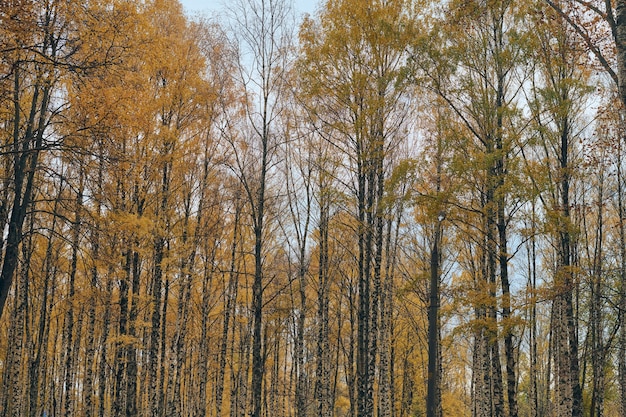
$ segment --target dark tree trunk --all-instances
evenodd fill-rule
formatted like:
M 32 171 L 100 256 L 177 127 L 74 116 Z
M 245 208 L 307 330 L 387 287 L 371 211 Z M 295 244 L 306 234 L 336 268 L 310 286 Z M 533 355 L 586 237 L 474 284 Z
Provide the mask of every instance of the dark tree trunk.
M 137 377 L 138 373 L 137 356 L 137 349 L 136 344 L 140 343 L 137 335 L 137 323 L 139 316 L 140 276 L 140 270 L 141 270 L 139 253 L 133 250 L 132 253 L 131 276 L 131 292 L 132 296 L 128 319 L 128 334 L 132 341 L 125 346 L 125 354 L 127 363 L 125 381 L 126 386 L 125 391 L 126 391 L 125 414 L 128 417 L 134 417 L 138 414 L 137 399 Z M 134 246 L 138 246 L 137 240 Z M 141 216 L 141 207 L 140 212 L 139 216 Z
M 440 352 L 439 343 L 439 311 L 440 299 L 439 293 L 440 271 L 440 249 L 439 249 L 441 229 L 441 219 L 436 223 L 430 257 L 430 276 L 429 295 L 428 318 L 428 374 L 427 387 L 426 410 L 427 417 L 441 417 L 441 403 L 439 386 L 440 382 L 439 367 L 439 356 Z
M 617 172 L 617 182 L 618 188 L 617 192 L 619 221 L 619 235 L 620 267 L 619 272 L 620 276 L 619 287 L 620 291 L 619 296 L 619 307 L 618 316 L 620 329 L 618 347 L 619 357 L 618 362 L 621 414 L 626 416 L 626 314 L 626 215 L 626 210 L 623 199 L 624 187 L 622 170 L 624 138 L 620 138 L 618 151 Z
M 616 0 L 615 30 L 614 34 L 615 38 L 614 37 L 617 53 L 618 81 L 618 85 L 621 101 L 626 109 L 626 0 Z
M 332 416 L 330 369 L 331 364 L 329 334 L 329 298 L 329 224 L 330 210 L 326 187 L 323 179 L 324 173 L 320 173 L 320 183 L 319 220 L 318 229 L 319 235 L 318 248 L 318 272 L 317 315 L 318 331 L 316 343 L 316 380 L 314 394 L 317 404 L 317 415 L 321 417 L 328 417 Z
M 621 177 L 621 170 L 619 176 L 618 174 L 619 190 L 618 194 L 620 217 L 620 244 L 621 266 L 620 270 L 621 280 L 620 285 L 621 289 L 620 296 L 620 328 L 619 347 L 620 357 L 619 364 L 620 376 L 619 380 L 621 399 L 621 411 L 622 415 L 626 415 L 626 307 L 626 236 L 625 227 L 626 210 L 622 199 L 623 185 Z M 616 36 L 615 40 L 617 52 L 618 74 L 620 96 L 622 104 L 622 112 L 626 112 L 626 0 L 617 0 L 616 5 Z M 621 169 L 621 153 L 618 165 Z
M 131 279 L 131 272 L 132 254 L 130 249 L 126 249 L 124 256 L 125 260 L 124 271 L 124 275 L 119 282 L 119 298 L 118 336 L 121 338 L 116 344 L 115 361 L 115 376 L 114 387 L 113 410 L 114 415 L 123 415 L 126 411 L 126 384 L 127 352 L 126 345 L 129 341 L 125 339 L 128 335 L 128 313 L 129 291 L 129 283 Z M 131 246 L 128 242 L 126 246 Z
M 234 310 L 238 292 L 239 282 L 239 274 L 237 262 L 237 256 L 239 233 L 239 226 L 241 210 L 239 199 L 236 196 L 235 205 L 235 210 L 233 222 L 233 231 L 230 256 L 230 263 L 228 283 L 225 292 L 225 307 L 221 340 L 220 343 L 218 365 L 218 375 L 216 383 L 216 415 L 220 417 L 223 403 L 224 380 L 226 368 L 228 340 L 228 336 L 231 324 L 230 325 L 231 318 L 234 314 Z M 208 300 L 203 300 L 203 311 L 208 309 Z M 203 335 L 205 331 L 205 327 L 203 325 Z M 202 384 L 207 384 L 204 380 Z M 206 327 L 204 320 L 203 316 L 203 322 Z
M 21 94 L 21 71 L 17 64 L 13 69 L 14 73 L 13 98 L 15 107 L 13 117 L 13 146 L 14 155 L 13 176 L 12 180 L 14 189 L 7 233 L 5 241 L 5 247 L 0 274 L 0 316 L 1 318 L 4 307 L 18 263 L 19 253 L 19 246 L 22 240 L 22 230 L 25 217 L 33 199 L 35 174 L 39 163 L 39 155 L 42 148 L 50 97 L 51 86 L 40 80 L 43 84 L 35 84 L 29 117 L 25 129 L 21 125 L 21 110 L 20 106 Z M 42 47 L 46 54 L 49 45 L 47 36 L 46 41 Z
M 108 346 L 110 329 L 112 302 L 111 304 L 113 282 L 112 277 L 112 272 L 110 267 L 107 276 L 107 283 L 105 292 L 104 309 L 104 315 L 102 321 L 102 335 L 100 341 L 101 346 L 98 370 L 98 408 L 98 417 L 104 417 L 110 414 L 110 408 L 105 406 L 107 405 L 106 397 L 107 387 L 110 387 L 111 383 L 110 379 L 108 378 L 109 370 Z
M 75 373 L 74 365 L 78 354 L 74 349 L 74 301 L 78 258 L 80 241 L 81 225 L 81 213 L 83 201 L 83 173 L 81 172 L 80 184 L 76 200 L 75 217 L 72 226 L 72 239 L 71 243 L 72 247 L 70 268 L 68 284 L 69 288 L 67 297 L 68 303 L 65 319 L 65 325 L 63 337 L 64 355 L 64 397 L 63 401 L 64 407 L 64 414 L 68 417 L 74 415 L 74 394 L 73 390 L 74 384 L 73 377 Z
M 603 270 L 604 216 L 604 172 L 601 168 L 598 189 L 598 199 L 596 205 L 598 210 L 597 219 L 597 229 L 595 239 L 591 277 L 590 308 L 590 316 L 589 331 L 591 335 L 591 353 L 592 385 L 591 402 L 589 412 L 590 417 L 602 417 L 604 408 L 606 362 L 605 329 L 603 307 L 605 297 L 603 293 Z M 583 381 L 585 380 L 583 371 Z

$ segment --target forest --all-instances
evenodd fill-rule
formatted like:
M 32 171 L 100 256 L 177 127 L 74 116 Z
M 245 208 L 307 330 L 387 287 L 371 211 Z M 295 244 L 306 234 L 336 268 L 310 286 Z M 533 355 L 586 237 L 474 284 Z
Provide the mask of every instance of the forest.
M 314 13 L 298 16 L 290 0 L 231 0 L 215 16 L 186 14 L 178 0 L 1 0 L 0 11 L 0 416 L 389 417 L 626 417 L 626 97 L 626 0 L 323 0 Z

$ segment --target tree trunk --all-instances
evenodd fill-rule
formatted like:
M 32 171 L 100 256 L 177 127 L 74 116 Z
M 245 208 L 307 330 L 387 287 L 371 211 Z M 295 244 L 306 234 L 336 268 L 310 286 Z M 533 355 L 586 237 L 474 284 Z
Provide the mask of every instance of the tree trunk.
M 257 219 L 257 224 L 254 231 L 255 239 L 254 258 L 255 256 L 255 267 L 252 302 L 253 320 L 252 349 L 252 379 L 251 383 L 252 399 L 252 412 L 251 417 L 262 417 L 261 413 L 262 401 L 262 387 L 264 376 L 264 359 L 262 353 L 262 324 L 263 316 L 262 312 L 263 306 L 263 266 L 262 268 L 263 230 L 262 223 L 263 215 L 261 214 Z M 259 199 L 260 203 L 263 200 Z
M 121 339 L 116 343 L 115 362 L 115 375 L 114 388 L 113 411 L 113 415 L 124 415 L 126 411 L 126 381 L 127 350 L 126 348 L 128 332 L 128 313 L 129 291 L 129 283 L 131 279 L 131 272 L 132 254 L 130 249 L 126 249 L 124 256 L 125 260 L 124 275 L 120 280 L 119 285 L 119 294 L 120 299 L 119 304 L 118 331 L 118 337 Z M 125 246 L 131 246 L 128 242 Z
M 619 224 L 619 248 L 620 252 L 619 287 L 620 291 L 619 296 L 619 309 L 618 316 L 620 329 L 618 347 L 619 357 L 618 362 L 621 414 L 626 416 L 626 211 L 623 198 L 624 189 L 622 169 L 623 160 L 622 151 L 623 153 L 624 138 L 620 138 L 618 145 L 617 178 L 618 191 L 617 189 Z
M 15 294 L 15 308 L 12 321 L 13 339 L 10 349 L 10 360 L 5 368 L 5 372 L 9 373 L 9 383 L 4 387 L 12 387 L 8 390 L 8 403 L 5 407 L 5 416 L 19 417 L 23 415 L 24 385 L 22 378 L 23 374 L 22 369 L 22 365 L 24 357 L 24 343 L 26 334 L 29 330 L 27 325 L 28 303 L 29 269 L 26 264 L 19 272 L 19 277 Z
M 112 271 L 110 267 L 107 276 L 107 282 L 105 292 L 105 299 L 103 303 L 104 310 L 102 322 L 102 335 L 100 341 L 101 347 L 98 370 L 98 393 L 97 397 L 99 401 L 98 408 L 98 417 L 104 417 L 110 414 L 110 408 L 106 406 L 107 402 L 106 390 L 112 385 L 110 379 L 107 377 L 109 373 L 109 368 L 108 347 L 112 306 L 111 301 L 113 284 Z
M 426 413 L 427 417 L 441 417 L 440 381 L 439 368 L 440 364 L 439 359 L 440 352 L 439 343 L 439 315 L 440 297 L 439 293 L 440 271 L 440 242 L 442 215 L 440 215 L 440 219 L 438 219 L 435 228 L 430 256 L 430 276 L 429 295 L 428 318 L 428 373 L 426 407 Z
M 439 317 L 440 299 L 441 265 L 441 251 L 440 247 L 443 222 L 445 218 L 445 207 L 438 207 L 437 219 L 433 219 L 433 223 L 432 245 L 430 249 L 430 275 L 427 319 L 428 323 L 428 355 L 427 376 L 426 417 L 442 417 L 441 393 L 441 359 L 440 336 L 440 321 Z M 443 154 L 442 139 L 438 136 L 435 159 L 436 172 L 434 196 L 436 201 L 440 201 L 443 165 Z
M 164 145 L 164 150 L 161 156 L 164 160 L 160 170 L 161 174 L 159 192 L 159 203 L 155 214 L 158 220 L 160 227 L 154 238 L 153 271 L 153 277 L 150 292 L 153 302 L 153 308 L 151 316 L 151 326 L 149 347 L 148 372 L 148 390 L 150 417 L 157 417 L 162 415 L 163 409 L 161 397 L 165 389 L 162 383 L 164 365 L 162 360 L 165 356 L 163 352 L 159 353 L 163 346 L 162 341 L 166 331 L 166 317 L 162 316 L 161 312 L 166 310 L 166 299 L 162 307 L 161 301 L 163 286 L 163 265 L 168 245 L 168 209 L 170 196 L 171 168 L 170 155 L 172 146 L 169 142 Z M 162 119 L 161 124 L 164 130 L 169 129 L 168 123 Z
M 318 331 L 316 343 L 316 380 L 314 394 L 317 404 L 317 416 L 322 417 L 332 417 L 332 411 L 330 393 L 330 367 L 331 361 L 330 354 L 329 331 L 329 242 L 329 205 L 326 188 L 321 178 L 324 174 L 320 172 L 320 184 L 319 219 L 318 230 L 319 234 L 318 249 L 318 272 L 317 315 Z
M 30 112 L 24 132 L 21 131 L 20 120 L 21 110 L 20 106 L 21 98 L 21 71 L 17 64 L 13 69 L 14 73 L 13 98 L 15 107 L 13 117 L 13 147 L 15 159 L 13 167 L 13 183 L 14 191 L 11 211 L 0 273 L 0 318 L 4 309 L 5 304 L 18 263 L 19 251 L 19 246 L 22 240 L 22 230 L 27 211 L 31 204 L 34 192 L 34 180 L 38 165 L 39 154 L 42 147 L 45 130 L 46 118 L 50 97 L 51 86 L 40 79 L 35 83 Z M 49 46 L 47 37 L 42 48 L 46 53 Z
M 68 303 L 65 318 L 65 324 L 63 336 L 64 356 L 64 397 L 63 401 L 64 407 L 64 416 L 69 417 L 74 415 L 74 384 L 73 377 L 75 372 L 74 367 L 77 354 L 74 350 L 74 315 L 75 291 L 78 257 L 80 241 L 81 225 L 81 213 L 83 202 L 83 193 L 84 187 L 83 174 L 81 171 L 79 188 L 76 200 L 75 217 L 72 226 L 72 238 L 71 247 L 72 247 L 68 285 L 69 286 L 67 298 Z
M 530 340 L 529 365 L 529 381 L 530 385 L 529 390 L 530 417 L 539 417 L 544 415 L 545 411 L 539 409 L 538 373 L 537 326 L 537 267 L 536 244 L 536 233 L 535 229 L 536 219 L 535 203 L 533 200 L 532 205 L 532 215 L 531 219 L 532 225 L 530 244 L 530 249 L 528 255 L 528 269 L 529 273 L 528 280 L 528 288 L 527 293 L 530 297 L 529 308 L 529 336 Z
M 38 324 L 38 333 L 32 350 L 31 361 L 29 365 L 30 382 L 29 393 L 29 397 L 30 417 L 36 417 L 42 414 L 41 408 L 44 404 L 39 395 L 40 388 L 45 388 L 45 378 L 40 377 L 42 369 L 45 377 L 47 370 L 46 364 L 49 334 L 50 330 L 50 316 L 52 311 L 54 290 L 56 282 L 55 256 L 53 252 L 54 244 L 54 232 L 57 231 L 57 222 L 58 216 L 53 215 L 50 229 L 50 233 L 46 241 L 46 247 L 43 271 L 44 280 L 42 290 L 42 298 L 40 309 Z M 59 185 L 58 193 L 53 206 L 53 213 L 57 213 L 59 204 L 61 200 L 61 195 L 64 189 L 63 180 Z
M 137 335 L 137 324 L 139 316 L 140 278 L 140 257 L 138 252 L 134 250 L 132 252 L 131 277 L 131 292 L 132 296 L 130 309 L 128 317 L 128 336 L 131 338 L 125 347 L 125 354 L 127 363 L 126 368 L 125 382 L 126 386 L 125 415 L 128 417 L 134 417 L 138 414 L 137 403 L 137 376 L 138 372 L 137 357 L 137 347 L 140 341 Z M 140 206 L 138 216 L 141 216 L 142 209 Z M 139 244 L 136 240 L 134 246 L 138 247 Z
M 590 409 L 590 417 L 602 417 L 604 408 L 606 356 L 604 339 L 603 306 L 605 298 L 603 294 L 603 251 L 604 227 L 603 229 L 604 217 L 603 203 L 604 195 L 604 173 L 601 167 L 598 189 L 598 200 L 596 204 L 598 208 L 597 223 L 597 228 L 595 240 L 592 268 L 590 302 L 591 361 L 593 375 L 591 400 Z
M 164 293 L 162 306 L 161 319 L 160 345 L 159 374 L 158 386 L 159 390 L 157 391 L 158 397 L 158 408 L 159 416 L 165 415 L 166 407 L 166 402 L 168 391 L 165 381 L 166 374 L 167 332 L 167 316 L 170 287 L 170 282 L 169 275 L 166 275 L 164 286 Z
M 246 326 L 239 325 L 239 342 L 236 350 L 235 338 L 234 337 L 231 346 L 231 357 L 240 357 L 239 368 L 231 367 L 231 417 L 242 417 L 246 415 L 248 399 L 248 376 L 250 372 L 250 354 L 251 346 L 249 333 L 252 327 L 252 317 Z M 233 321 L 234 328 L 236 321 Z
M 299 278 L 299 299 L 298 314 L 296 320 L 295 351 L 296 383 L 295 398 L 296 396 L 296 417 L 306 417 L 307 404 L 308 380 L 304 369 L 305 363 L 304 351 L 305 339 L 306 300 L 306 269 L 305 250 L 306 236 L 302 244 L 300 252 L 300 264 L 298 276 Z
M 97 284 L 98 276 L 97 267 L 93 265 L 91 273 L 91 295 L 88 301 L 87 312 L 87 325 L 85 345 L 85 366 L 84 389 L 84 409 L 85 417 L 91 417 L 94 413 L 93 395 L 94 393 L 94 367 L 95 355 L 94 336 L 96 320 L 96 305 L 97 297 L 94 295 L 97 290 Z M 97 248 L 92 248 L 96 257 L 97 257 Z
M 622 104 L 626 109 L 626 0 L 616 0 L 616 4 L 615 8 L 616 14 L 615 42 L 617 54 L 618 79 L 619 83 L 618 87 Z
M 148 365 L 148 379 L 147 383 L 150 414 L 151 417 L 156 417 L 160 416 L 159 388 L 161 391 L 163 388 L 159 383 L 158 375 L 159 375 L 160 362 L 159 349 L 161 345 L 160 341 L 162 334 L 166 331 L 161 326 L 161 312 L 163 307 L 161 301 L 163 270 L 163 262 L 165 254 L 165 239 L 160 236 L 155 239 L 154 250 L 154 266 L 151 292 L 153 308 L 151 318 L 151 323 Z
M 172 377 L 173 381 L 173 390 L 172 397 L 173 407 L 170 408 L 174 416 L 183 415 L 183 403 L 181 399 L 181 388 L 185 359 L 187 354 L 186 345 L 187 324 L 189 320 L 189 308 L 191 295 L 192 275 L 185 272 L 187 267 L 193 269 L 195 254 L 195 248 L 192 254 L 188 260 L 181 265 L 182 277 L 183 282 L 181 284 L 178 303 L 176 334 L 173 340 L 173 345 L 172 350 L 174 354 L 175 364 Z M 210 255 L 213 259 L 209 258 L 205 267 L 205 275 L 204 280 L 207 281 L 207 287 L 211 289 L 213 274 L 212 266 L 215 254 L 214 249 Z
M 85 377 L 84 400 L 85 417 L 91 417 L 97 414 L 93 398 L 95 393 L 94 386 L 94 380 L 97 376 L 95 367 L 96 357 L 95 335 L 96 323 L 96 310 L 98 295 L 99 268 L 97 264 L 100 260 L 100 232 L 97 225 L 92 225 L 91 232 L 91 241 L 92 265 L 90 269 L 90 294 L 87 315 L 88 322 L 87 327 L 85 347 Z M 98 154 L 99 164 L 98 164 L 96 189 L 98 196 L 102 196 L 102 191 L 104 179 L 103 149 L 99 145 Z M 95 199 L 95 211 L 96 215 L 100 215 L 102 208 L 102 204 L 100 197 Z M 99 401 L 103 401 L 102 396 Z
M 239 270 L 237 262 L 237 252 L 238 248 L 237 244 L 239 237 L 239 226 L 241 210 L 240 204 L 238 196 L 236 196 L 235 203 L 235 210 L 233 222 L 233 231 L 230 256 L 230 263 L 228 283 L 225 293 L 225 307 L 221 341 L 220 341 L 218 373 L 216 384 L 216 415 L 220 417 L 223 403 L 224 380 L 226 368 L 228 339 L 228 335 L 230 327 L 230 321 L 235 312 L 234 310 L 238 293 L 239 281 Z M 208 309 L 208 300 L 203 300 L 203 311 Z M 206 328 L 203 325 L 203 336 Z M 235 335 L 233 330 L 233 340 Z M 203 315 L 203 324 L 205 319 Z M 202 380 L 204 385 L 206 381 Z

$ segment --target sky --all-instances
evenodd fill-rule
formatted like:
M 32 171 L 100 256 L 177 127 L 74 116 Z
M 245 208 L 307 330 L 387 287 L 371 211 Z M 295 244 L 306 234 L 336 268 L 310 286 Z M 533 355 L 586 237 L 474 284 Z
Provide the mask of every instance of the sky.
M 180 0 L 186 12 L 192 15 L 198 13 L 206 13 L 210 15 L 223 9 L 223 4 L 228 0 Z M 318 0 L 295 0 L 296 15 L 299 16 L 305 13 L 313 14 L 318 3 Z

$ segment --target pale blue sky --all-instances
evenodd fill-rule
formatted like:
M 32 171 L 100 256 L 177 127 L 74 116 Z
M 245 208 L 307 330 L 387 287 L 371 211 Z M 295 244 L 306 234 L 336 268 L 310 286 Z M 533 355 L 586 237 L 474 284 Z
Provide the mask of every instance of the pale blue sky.
M 198 12 L 210 14 L 217 12 L 223 9 L 223 5 L 226 0 L 180 0 L 184 8 L 188 13 L 193 14 Z M 304 13 L 314 14 L 316 6 L 319 2 L 318 0 L 295 0 L 295 6 L 297 17 Z

